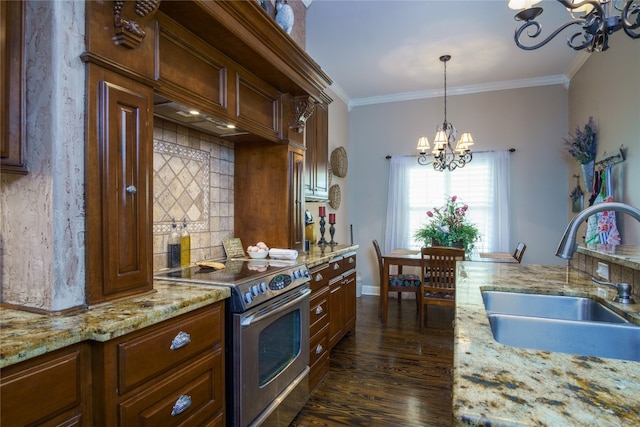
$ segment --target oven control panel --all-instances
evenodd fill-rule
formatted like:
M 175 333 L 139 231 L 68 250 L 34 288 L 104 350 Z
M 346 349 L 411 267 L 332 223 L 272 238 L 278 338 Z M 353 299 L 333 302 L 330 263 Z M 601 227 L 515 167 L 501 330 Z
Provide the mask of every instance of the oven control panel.
M 242 307 L 235 306 L 234 301 L 232 301 L 232 311 L 237 312 L 241 312 L 258 305 L 280 294 L 288 291 L 306 283 L 311 280 L 310 273 L 306 264 L 291 267 L 274 274 L 268 275 L 249 281 L 238 286 L 237 290 L 240 295 Z

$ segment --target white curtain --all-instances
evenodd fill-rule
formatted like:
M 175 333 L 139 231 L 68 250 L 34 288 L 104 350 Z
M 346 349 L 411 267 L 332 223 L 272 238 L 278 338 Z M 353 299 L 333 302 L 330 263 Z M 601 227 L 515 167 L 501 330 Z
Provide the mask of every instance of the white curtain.
M 469 205 L 469 219 L 477 225 L 481 234 L 481 241 L 475 245 L 479 252 L 510 252 L 509 243 L 509 192 L 510 176 L 509 151 L 473 152 L 473 160 L 463 168 L 459 168 L 453 171 L 436 172 L 431 165 L 419 165 L 415 156 L 393 156 L 390 160 L 390 166 L 386 223 L 384 248 L 385 252 L 399 248 L 419 248 L 423 244 L 414 241 L 413 235 L 418 227 L 427 221 L 426 211 L 444 204 L 445 198 L 456 195 L 465 203 Z

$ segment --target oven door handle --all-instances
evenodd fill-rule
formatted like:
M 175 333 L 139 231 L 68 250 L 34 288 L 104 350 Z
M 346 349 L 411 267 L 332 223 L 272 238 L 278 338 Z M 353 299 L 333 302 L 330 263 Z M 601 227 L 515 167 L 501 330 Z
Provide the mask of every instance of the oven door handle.
M 310 288 L 305 288 L 299 292 L 299 295 L 292 299 L 283 303 L 282 305 L 274 305 L 273 309 L 271 309 L 265 312 L 253 314 L 242 318 L 240 323 L 243 328 L 251 326 L 252 323 L 258 322 L 264 319 L 272 316 L 277 315 L 283 311 L 296 304 L 300 301 L 308 296 L 311 292 Z

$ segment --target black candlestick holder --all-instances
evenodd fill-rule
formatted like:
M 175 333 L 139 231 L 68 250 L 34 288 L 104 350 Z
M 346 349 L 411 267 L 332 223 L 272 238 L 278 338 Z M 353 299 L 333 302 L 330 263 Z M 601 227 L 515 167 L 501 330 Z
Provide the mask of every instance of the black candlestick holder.
M 334 241 L 335 228 L 334 223 L 331 223 L 330 225 L 329 232 L 331 237 L 331 241 L 328 243 L 331 245 L 337 245 L 337 242 Z
M 325 224 L 326 224 L 325 220 L 325 216 L 320 216 L 320 222 L 319 220 L 320 226 L 321 239 L 318 241 L 318 245 L 323 245 L 327 244 L 327 242 L 325 238 L 324 239 L 325 229 Z

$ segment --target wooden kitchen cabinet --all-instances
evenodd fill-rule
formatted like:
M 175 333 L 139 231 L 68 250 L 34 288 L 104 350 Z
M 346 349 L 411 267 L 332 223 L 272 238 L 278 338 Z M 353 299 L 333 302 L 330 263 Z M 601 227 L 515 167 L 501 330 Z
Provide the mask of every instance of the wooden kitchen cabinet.
M 153 88 L 89 63 L 88 68 L 88 100 L 86 160 L 86 201 L 87 235 L 86 239 L 87 293 L 87 303 L 93 304 L 141 293 L 152 290 L 152 174 L 152 134 Z
M 317 386 L 329 370 L 330 351 L 346 334 L 355 332 L 356 310 L 356 254 L 353 252 L 333 259 L 326 263 L 314 267 L 310 269 L 311 280 L 310 285 L 311 292 L 310 305 L 310 365 L 309 386 L 311 390 Z
M 245 247 L 263 241 L 270 247 L 303 250 L 304 240 L 304 201 L 303 184 L 304 162 L 303 148 L 293 145 L 257 143 L 238 143 L 235 147 L 235 174 L 234 227 L 236 236 L 240 238 Z
M 24 96 L 23 51 L 24 1 L 0 1 L 0 170 L 4 173 L 9 173 L 27 174 L 26 144 L 24 130 L 24 113 L 25 109 Z
M 4 427 L 33 425 L 44 426 L 92 426 L 90 407 L 91 403 L 89 386 L 91 379 L 89 344 L 83 343 L 64 348 L 5 368 L 0 373 L 0 424 Z
M 329 344 L 331 349 L 346 335 L 355 332 L 356 305 L 356 285 L 355 254 L 346 255 L 339 262 L 340 268 L 336 270 L 340 275 L 329 281 L 330 295 L 330 301 L 329 320 L 330 324 L 329 333 Z
M 324 103 L 317 103 L 314 112 L 308 120 L 306 128 L 305 141 L 306 150 L 305 157 L 305 197 L 309 200 L 328 200 L 329 176 L 328 166 L 329 162 L 328 141 L 328 105 Z
M 127 335 L 106 342 L 93 345 L 92 352 L 95 407 L 93 417 L 94 426 L 193 425 L 224 425 L 225 390 L 224 367 L 224 302 L 215 304 Z

